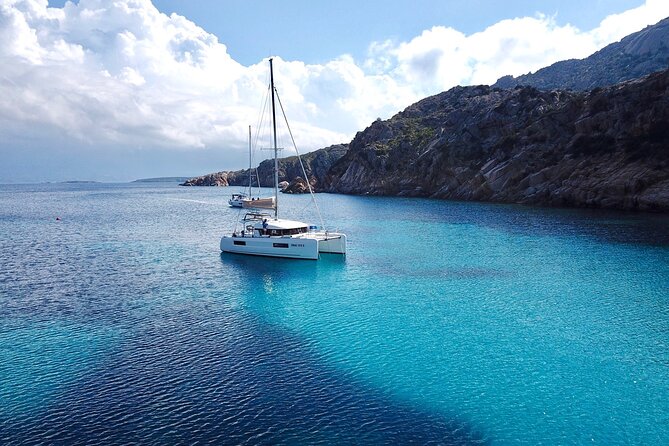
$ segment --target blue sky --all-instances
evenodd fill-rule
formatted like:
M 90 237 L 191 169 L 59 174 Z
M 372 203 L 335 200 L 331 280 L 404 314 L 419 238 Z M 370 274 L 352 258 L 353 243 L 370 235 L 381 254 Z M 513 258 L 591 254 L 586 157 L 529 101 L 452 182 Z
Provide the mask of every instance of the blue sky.
M 556 0 L 541 1 L 525 0 L 508 1 L 486 0 L 429 0 L 375 1 L 341 0 L 330 2 L 308 0 L 292 1 L 218 1 L 161 0 L 154 2 L 159 9 L 167 13 L 174 12 L 184 15 L 218 36 L 227 45 L 232 56 L 241 63 L 250 64 L 274 52 L 285 58 L 301 60 L 311 63 L 321 63 L 345 53 L 351 54 L 357 59 L 363 58 L 370 42 L 389 39 L 405 41 L 436 25 L 451 26 L 469 35 L 507 18 L 533 16 L 539 12 L 555 16 L 558 23 L 571 24 L 581 29 L 591 29 L 610 14 L 627 10 L 640 4 L 639 0 L 596 0 L 592 1 Z
M 162 12 L 183 15 L 218 37 L 227 47 L 234 59 L 243 64 L 250 65 L 272 54 L 278 54 L 287 59 L 301 60 L 310 63 L 322 63 L 347 52 L 358 60 L 365 56 L 369 43 L 389 39 L 400 41 L 407 40 L 436 25 L 450 26 L 468 34 L 480 31 L 504 19 L 531 16 L 541 13 L 555 17 L 558 23 L 571 24 L 580 29 L 587 30 L 596 27 L 604 17 L 636 7 L 643 3 L 638 0 L 525 0 L 506 1 L 490 0 L 424 0 L 380 1 L 340 0 L 333 2 L 306 0 L 279 1 L 275 0 L 155 0 L 154 5 Z M 66 2 L 49 0 L 50 5 L 61 6 Z
M 257 119 L 258 105 L 266 88 L 267 56 L 274 55 L 279 88 L 302 152 L 349 140 L 378 117 L 388 118 L 417 100 L 458 85 L 489 84 L 505 74 L 520 75 L 565 59 L 585 57 L 606 45 L 669 16 L 668 0 L 496 1 L 479 0 L 390 2 L 341 0 L 337 2 L 294 1 L 81 0 L 75 3 L 40 0 L 0 0 L 0 158 L 0 182 L 51 181 L 74 179 L 122 181 L 155 176 L 187 176 L 244 167 L 247 127 Z

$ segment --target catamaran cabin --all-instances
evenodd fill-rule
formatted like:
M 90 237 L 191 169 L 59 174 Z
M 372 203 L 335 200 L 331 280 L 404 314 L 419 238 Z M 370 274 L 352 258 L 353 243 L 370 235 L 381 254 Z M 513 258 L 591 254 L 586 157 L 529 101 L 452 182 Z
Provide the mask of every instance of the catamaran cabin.
M 266 214 L 247 214 L 244 219 L 245 229 L 240 233 L 233 233 L 233 237 L 289 237 L 309 232 L 309 227 L 302 222 L 294 221 L 290 220 L 272 219 L 270 215 Z

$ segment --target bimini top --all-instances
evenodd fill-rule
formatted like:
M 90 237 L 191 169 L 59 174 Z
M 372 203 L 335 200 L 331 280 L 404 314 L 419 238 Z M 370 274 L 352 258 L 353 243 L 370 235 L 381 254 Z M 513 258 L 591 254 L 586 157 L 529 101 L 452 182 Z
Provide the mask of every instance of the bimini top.
M 288 234 L 294 234 L 308 232 L 309 225 L 303 222 L 283 219 L 274 219 L 270 214 L 254 212 L 246 213 L 242 221 L 246 224 L 253 222 L 253 228 L 260 231 L 261 234 L 283 235 Z M 250 229 L 248 225 L 246 229 Z
M 276 229 L 276 230 L 295 229 L 308 228 L 307 224 L 303 222 L 289 220 L 279 219 L 276 220 L 268 218 L 265 220 L 258 221 L 254 224 L 256 228 L 262 228 L 271 230 Z M 265 222 L 266 220 L 266 226 L 264 226 Z

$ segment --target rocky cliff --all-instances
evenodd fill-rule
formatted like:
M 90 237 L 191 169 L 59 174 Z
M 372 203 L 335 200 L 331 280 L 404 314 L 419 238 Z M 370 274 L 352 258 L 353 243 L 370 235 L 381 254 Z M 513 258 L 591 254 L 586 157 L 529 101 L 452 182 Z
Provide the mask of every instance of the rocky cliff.
M 345 154 L 348 148 L 348 144 L 338 144 L 306 154 L 301 157 L 307 176 L 312 187 L 316 190 L 321 189 L 321 179 L 325 178 L 331 166 Z M 180 185 L 186 186 L 247 186 L 249 181 L 249 169 L 235 171 L 224 171 L 213 173 L 190 179 Z M 279 182 L 301 182 L 306 186 L 303 179 L 304 175 L 297 156 L 279 159 Z M 265 160 L 257 167 L 257 174 L 260 180 L 260 184 L 265 187 L 272 187 L 274 183 L 273 160 Z M 304 191 L 297 184 L 288 186 L 287 191 L 295 193 L 300 193 Z M 254 169 L 253 174 L 253 184 L 257 186 L 256 173 Z
M 571 89 L 584 91 L 599 87 L 614 85 L 623 81 L 634 79 L 669 67 L 669 17 L 652 26 L 646 28 L 604 48 L 585 59 L 561 61 L 533 73 L 516 77 L 506 76 L 498 80 L 494 87 L 503 88 L 512 88 L 519 85 L 532 86 L 543 90 L 560 89 Z
M 669 70 L 645 78 L 587 92 L 553 91 L 548 92 L 529 87 L 501 89 L 484 86 L 458 87 L 420 101 L 386 121 L 379 120 L 355 136 L 347 153 L 337 161 L 318 183 L 321 190 L 341 193 L 412 196 L 548 205 L 669 211 Z

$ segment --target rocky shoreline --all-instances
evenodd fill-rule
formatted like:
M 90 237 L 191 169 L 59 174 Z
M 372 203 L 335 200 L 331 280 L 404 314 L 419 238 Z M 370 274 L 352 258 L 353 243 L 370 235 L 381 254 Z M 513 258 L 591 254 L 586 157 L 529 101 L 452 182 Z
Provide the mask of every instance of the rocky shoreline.
M 414 104 L 387 121 L 377 121 L 354 138 L 346 155 L 333 165 L 323 183 L 325 191 L 353 194 L 410 196 L 542 205 L 652 211 L 669 211 L 669 70 L 639 79 L 585 93 L 569 91 L 540 91 L 529 86 L 506 90 L 484 86 L 458 87 Z
M 303 155 L 302 161 L 310 183 L 314 191 L 322 191 L 321 183 L 334 163 L 340 159 L 348 150 L 348 144 L 337 144 Z M 233 171 L 221 171 L 189 179 L 180 185 L 184 186 L 247 186 L 249 182 L 249 169 Z M 279 159 L 279 182 L 290 183 L 282 189 L 285 193 L 299 193 L 308 192 L 301 167 L 297 156 Z M 262 186 L 269 187 L 274 184 L 273 160 L 264 160 L 253 173 L 253 184 L 257 185 L 256 171 Z
M 305 193 L 310 187 L 316 192 L 424 197 L 568 207 L 580 207 L 669 212 L 669 55 L 669 18 L 602 49 L 584 60 L 559 62 L 536 73 L 513 78 L 504 76 L 495 86 L 458 87 L 420 101 L 387 120 L 377 120 L 347 144 L 334 145 L 302 156 L 306 178 L 295 156 L 279 160 L 279 181 L 289 183 L 282 191 L 286 193 Z M 187 180 L 182 185 L 247 186 L 249 169 L 218 172 Z M 262 185 L 273 185 L 273 161 L 265 160 L 256 168 Z M 666 70 L 639 77 L 656 69 Z M 612 85 L 616 80 L 636 78 Z
M 378 120 L 357 135 L 349 145 L 336 145 L 302 156 L 310 183 L 314 191 L 349 194 L 423 197 L 567 207 L 579 207 L 669 212 L 669 74 L 667 70 L 643 78 L 588 92 L 560 91 L 541 91 L 532 87 L 502 89 L 485 86 L 458 87 L 418 102 L 386 121 Z M 283 191 L 289 193 L 305 193 L 308 189 L 296 156 L 280 160 L 279 179 L 290 183 Z M 248 170 L 231 172 L 218 172 L 189 180 L 183 185 L 248 185 Z M 273 183 L 272 161 L 266 160 L 257 168 L 263 185 Z

